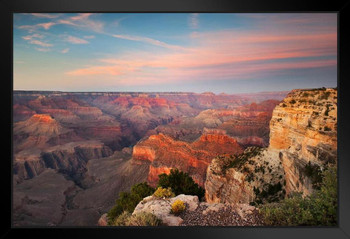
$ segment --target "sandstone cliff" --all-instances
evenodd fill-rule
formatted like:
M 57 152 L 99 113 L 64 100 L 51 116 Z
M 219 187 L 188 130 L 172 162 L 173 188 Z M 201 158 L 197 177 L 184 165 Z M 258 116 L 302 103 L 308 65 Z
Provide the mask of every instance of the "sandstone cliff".
M 275 108 L 270 124 L 270 141 L 269 150 L 278 152 L 286 175 L 286 188 L 287 194 L 293 191 L 297 191 L 302 192 L 306 195 L 312 193 L 313 185 L 316 183 L 314 179 L 319 168 L 321 170 L 328 163 L 336 163 L 337 159 L 337 89 L 324 89 L 306 90 L 294 90 Z
M 276 201 L 284 197 L 283 185 L 284 175 L 282 166 L 276 154 L 273 154 L 266 149 L 255 147 L 248 147 L 242 154 L 236 155 L 224 155 L 216 157 L 209 166 L 207 170 L 207 175 L 205 183 L 205 188 L 206 192 L 205 197 L 207 202 L 212 203 L 228 203 L 232 204 L 239 203 L 244 203 L 248 204 L 255 201 L 256 203 Z
M 312 192 L 320 179 L 320 173 L 328 163 L 337 163 L 337 90 L 323 88 L 310 90 L 294 90 L 274 109 L 270 123 L 270 140 L 269 147 L 256 154 L 248 148 L 243 155 L 219 157 L 213 160 L 207 171 L 207 176 L 205 184 L 207 202 L 255 202 L 274 201 L 294 191 L 301 192 L 306 196 Z
M 158 180 L 158 174 L 163 173 L 169 173 L 171 168 L 177 168 L 181 171 L 187 172 L 199 185 L 203 186 L 204 184 L 207 167 L 215 156 L 225 153 L 237 154 L 243 151 L 242 147 L 238 144 L 236 140 L 226 135 L 204 134 L 197 140 L 192 143 L 184 142 L 185 141 L 175 140 L 169 136 L 162 134 L 153 135 L 134 146 L 133 151 L 133 160 L 137 163 L 143 163 L 150 164 L 150 169 L 148 181 L 151 185 L 155 185 Z

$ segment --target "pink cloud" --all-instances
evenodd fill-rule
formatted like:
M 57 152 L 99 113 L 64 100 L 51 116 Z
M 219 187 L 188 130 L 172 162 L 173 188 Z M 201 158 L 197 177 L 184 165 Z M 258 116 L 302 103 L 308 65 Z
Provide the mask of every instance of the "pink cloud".
M 30 40 L 29 43 L 32 44 L 38 45 L 44 47 L 50 47 L 54 45 L 47 43 L 37 40 Z
M 74 77 L 103 75 L 105 79 L 118 79 L 118 84 L 137 85 L 159 83 L 165 83 L 171 81 L 217 79 L 246 79 L 284 70 L 314 68 L 336 66 L 337 42 L 336 26 L 324 24 L 313 25 L 309 29 L 307 20 L 303 19 L 295 23 L 292 19 L 286 18 L 274 27 L 262 25 L 254 30 L 227 30 L 207 32 L 195 32 L 190 35 L 191 46 L 185 47 L 173 45 L 153 39 L 145 37 L 125 35 L 113 35 L 113 37 L 134 41 L 139 41 L 169 49 L 171 51 L 148 52 L 130 52 L 111 58 L 98 59 L 96 65 L 83 67 L 66 73 Z
M 45 48 L 34 48 L 38 51 L 44 52 L 48 52 L 52 50 L 51 49 Z
M 75 70 L 70 72 L 67 72 L 68 75 L 78 76 L 83 75 L 113 75 L 111 76 L 121 75 L 122 73 L 119 67 L 113 66 L 93 66 L 88 68 Z
M 127 40 L 143 42 L 153 45 L 159 46 L 170 49 L 177 50 L 182 50 L 186 48 L 169 44 L 168 44 L 164 42 L 154 39 L 146 37 L 136 36 L 124 35 L 116 34 L 111 35 L 116 38 L 124 39 Z
M 38 34 L 33 34 L 31 35 L 23 36 L 22 38 L 25 40 L 32 40 L 34 38 L 40 38 L 40 39 L 44 38 L 44 35 Z
M 54 14 L 46 13 L 48 14 L 42 13 L 32 13 L 30 14 L 36 17 L 42 18 L 46 18 L 53 19 L 59 17 L 59 14 Z
M 92 13 L 81 13 L 76 16 L 70 17 L 71 20 L 76 21 L 86 20 L 88 17 L 92 15 Z
M 51 27 L 52 26 L 56 24 L 55 22 L 48 22 L 46 23 L 42 23 L 34 25 L 24 25 L 17 27 L 20 29 L 26 29 L 31 31 L 35 30 L 39 28 L 44 28 L 46 30 L 50 29 Z
M 60 24 L 64 24 L 74 26 L 80 28 L 88 29 L 95 32 L 102 33 L 103 31 L 104 24 L 103 22 L 89 19 L 90 16 L 95 15 L 91 13 L 82 13 L 75 16 L 69 18 L 63 19 L 58 20 L 57 23 Z
M 89 42 L 87 40 L 72 36 L 69 35 L 65 37 L 65 41 L 69 42 L 73 44 L 88 44 Z
M 104 23 L 102 22 L 89 19 L 89 17 L 93 15 L 92 13 L 82 13 L 75 16 L 63 19 L 53 19 L 59 16 L 57 15 L 56 14 L 54 18 L 54 15 L 46 14 L 39 14 L 33 13 L 32 15 L 39 17 L 47 18 L 51 18 L 52 20 L 51 22 L 43 23 L 32 25 L 26 25 L 18 26 L 19 29 L 26 29 L 32 32 L 33 31 L 39 28 L 45 28 L 43 29 L 48 30 L 53 26 L 59 24 L 63 24 L 91 30 L 92 31 L 99 32 L 99 33 L 103 32 L 103 29 Z

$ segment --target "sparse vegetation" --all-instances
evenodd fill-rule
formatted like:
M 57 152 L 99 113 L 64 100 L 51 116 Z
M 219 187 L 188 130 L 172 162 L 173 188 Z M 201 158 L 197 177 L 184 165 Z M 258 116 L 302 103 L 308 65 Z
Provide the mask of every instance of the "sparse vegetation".
M 316 164 L 311 164 L 310 160 L 305 166 L 303 171 L 306 176 L 309 177 L 312 183 L 313 188 L 318 189 L 319 189 L 320 185 L 322 181 L 322 173 L 320 168 L 321 167 Z
M 108 221 L 108 225 L 115 225 L 116 223 L 121 225 L 125 222 L 128 215 L 127 213 L 132 213 L 139 202 L 144 198 L 148 196 L 153 195 L 156 197 L 163 198 L 173 197 L 180 194 L 192 195 L 196 195 L 200 198 L 203 198 L 205 193 L 204 189 L 199 186 L 193 180 L 187 173 L 181 172 L 177 169 L 172 169 L 170 175 L 162 174 L 158 175 L 159 177 L 159 181 L 157 189 L 151 187 L 146 183 L 140 183 L 135 185 L 131 188 L 130 192 L 121 192 L 114 206 L 110 210 L 107 214 Z M 134 220 L 139 220 L 138 217 Z
M 284 194 L 282 190 L 283 188 L 281 183 L 279 182 L 275 184 L 268 184 L 266 189 L 264 189 L 260 190 L 259 188 L 255 188 L 254 186 L 253 190 L 254 192 L 256 197 L 254 202 L 251 203 L 251 205 L 257 205 L 268 202 L 275 202 L 280 200 Z
M 183 211 L 184 211 L 186 207 L 185 203 L 181 200 L 177 199 L 179 200 L 177 200 L 174 202 L 173 203 L 171 206 L 171 212 L 176 215 L 177 215 Z
M 154 192 L 153 196 L 157 197 L 158 198 L 167 198 L 174 197 L 175 195 L 171 188 L 170 187 L 166 188 L 158 187 L 156 191 Z
M 248 147 L 242 154 L 236 155 L 232 155 L 228 161 L 223 165 L 222 169 L 222 173 L 225 174 L 227 169 L 231 168 L 235 168 L 239 169 L 251 158 L 256 156 L 260 154 L 262 150 L 262 148 L 258 147 Z
M 131 213 L 127 211 L 123 211 L 120 215 L 116 217 L 113 223 L 111 223 L 112 225 L 119 226 L 127 226 L 127 220 L 130 218 L 131 214 Z
M 300 193 L 293 193 L 287 198 L 278 203 L 273 203 L 262 205 L 260 209 L 265 221 L 266 225 L 281 226 L 333 226 L 337 225 L 337 184 L 336 167 L 330 167 L 322 173 L 322 182 L 319 190 L 317 190 L 310 196 L 304 197 L 304 199 Z
M 161 225 L 162 221 L 153 214 L 151 213 L 145 212 L 141 212 L 133 215 L 130 213 L 126 211 L 123 212 L 123 213 L 116 218 L 113 225 L 118 226 L 157 226 Z
M 125 211 L 131 213 L 132 213 L 135 208 L 140 201 L 145 197 L 152 195 L 154 191 L 154 188 L 150 187 L 147 183 L 140 183 L 138 184 L 137 184 L 132 187 L 130 192 L 122 192 L 119 194 L 119 198 L 117 199 L 115 204 L 112 208 L 107 214 L 108 222 L 108 224 L 112 225 L 115 219 L 115 218 L 121 214 Z
M 295 104 L 297 102 L 293 99 L 288 103 L 293 104 Z
M 175 194 L 176 195 L 183 194 L 190 195 L 194 195 L 198 196 L 199 199 L 203 198 L 205 193 L 204 189 L 201 187 L 196 183 L 194 181 L 187 173 L 179 171 L 178 169 L 172 169 L 169 175 L 165 174 L 160 174 L 159 176 L 158 187 L 161 187 L 166 188 L 170 187 Z
M 330 91 L 325 91 L 321 96 L 320 94 L 319 99 L 322 100 L 327 100 L 330 95 L 331 92 Z

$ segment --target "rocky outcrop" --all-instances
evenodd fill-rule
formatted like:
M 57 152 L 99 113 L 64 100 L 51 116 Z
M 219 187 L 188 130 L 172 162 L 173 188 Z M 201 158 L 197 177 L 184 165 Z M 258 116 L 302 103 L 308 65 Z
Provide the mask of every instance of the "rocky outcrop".
M 238 204 L 216 203 L 199 202 L 198 197 L 189 195 L 181 194 L 172 198 L 164 198 L 162 199 L 151 196 L 144 198 L 136 207 L 133 212 L 134 215 L 142 212 L 146 212 L 154 214 L 157 217 L 162 220 L 162 225 L 169 226 L 254 226 L 263 225 L 262 221 L 256 208 L 247 204 Z M 174 215 L 171 211 L 171 204 L 177 200 L 180 200 L 184 202 L 185 206 L 185 210 L 177 215 Z M 103 215 L 98 222 L 103 223 Z
M 182 200 L 187 206 L 187 210 L 194 211 L 198 207 L 199 201 L 197 196 L 193 196 L 181 194 L 177 196 L 169 199 L 161 199 L 151 196 L 144 198 L 136 207 L 133 212 L 133 214 L 144 212 L 152 213 L 160 219 L 161 219 L 163 224 L 167 226 L 178 226 L 182 223 L 183 219 L 180 217 L 175 215 L 171 213 L 171 204 L 177 200 Z
M 317 185 L 318 176 L 327 163 L 336 163 L 337 159 L 337 90 L 323 88 L 311 90 L 294 90 L 274 109 L 270 123 L 270 143 L 268 148 L 263 150 L 258 154 L 247 151 L 238 156 L 223 156 L 215 158 L 208 168 L 205 185 L 206 193 L 206 201 L 211 202 L 240 202 L 247 203 L 254 202 L 275 201 L 294 191 L 301 192 L 305 195 L 309 195 Z
M 111 149 L 99 142 L 95 141 L 84 141 L 82 142 L 75 142 L 51 147 L 43 151 L 37 150 L 29 150 L 21 152 L 15 156 L 14 165 L 14 173 L 19 182 L 23 180 L 32 178 L 40 174 L 47 168 L 55 169 L 73 177 L 77 177 L 83 173 L 85 169 L 85 166 L 88 160 L 106 157 L 112 155 Z
M 204 134 L 197 140 L 192 143 L 188 143 L 183 141 L 175 140 L 169 136 L 162 134 L 153 135 L 134 146 L 133 151 L 133 160 L 137 163 L 143 163 L 150 164 L 150 169 L 148 181 L 151 185 L 156 185 L 158 178 L 158 174 L 163 173 L 169 173 L 171 168 L 178 168 L 180 171 L 187 172 L 199 185 L 203 186 L 205 181 L 206 169 L 213 158 L 218 155 L 225 153 L 237 154 L 243 151 L 242 147 L 238 144 L 236 140 L 226 135 L 222 135 Z
M 108 224 L 108 222 L 107 213 L 106 213 L 102 215 L 98 221 L 98 226 L 107 226 Z
M 315 172 L 319 167 L 320 171 L 327 163 L 336 163 L 337 159 L 337 89 L 323 89 L 305 90 L 294 90 L 275 108 L 270 124 L 270 141 L 269 150 L 278 152 L 284 168 L 286 176 L 286 188 L 287 194 L 293 191 L 303 192 L 306 195 L 310 194 L 313 189 L 312 174 L 312 170 L 307 173 L 307 167 L 313 168 Z
M 205 197 L 207 202 L 212 203 L 243 203 L 248 204 L 252 202 L 274 201 L 283 197 L 283 185 L 284 173 L 280 162 L 276 154 L 272 154 L 265 149 L 254 147 L 249 147 L 241 154 L 235 156 L 229 155 L 223 155 L 214 159 L 207 169 L 207 175 L 205 183 Z

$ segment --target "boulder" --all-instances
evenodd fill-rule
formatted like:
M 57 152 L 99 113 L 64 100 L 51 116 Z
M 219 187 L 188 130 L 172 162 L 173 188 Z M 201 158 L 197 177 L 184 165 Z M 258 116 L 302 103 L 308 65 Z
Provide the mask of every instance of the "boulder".
M 108 213 L 106 213 L 102 215 L 98 221 L 98 226 L 107 226 L 108 225 L 107 221 L 108 223 L 107 214 Z
M 171 205 L 174 201 L 179 200 L 183 200 L 186 204 L 186 209 L 193 211 L 198 207 L 199 201 L 197 196 L 193 196 L 181 194 L 175 197 L 168 199 L 162 199 L 152 196 L 147 197 L 142 200 L 136 207 L 132 215 L 142 212 L 146 212 L 151 213 L 158 217 L 158 218 L 162 220 L 163 224 L 169 226 L 179 226 L 184 220 L 179 217 L 171 214 Z

